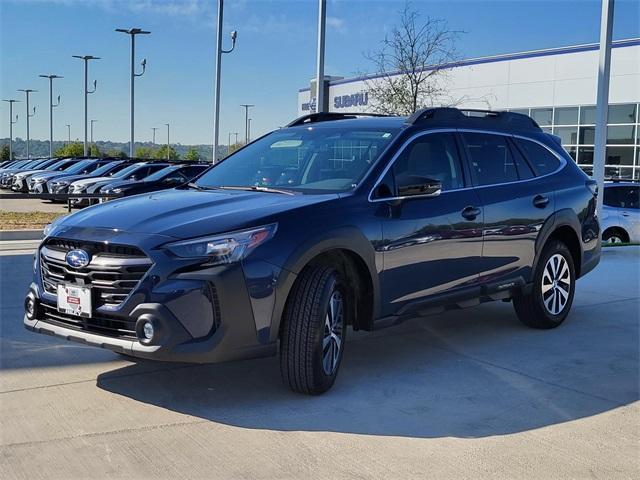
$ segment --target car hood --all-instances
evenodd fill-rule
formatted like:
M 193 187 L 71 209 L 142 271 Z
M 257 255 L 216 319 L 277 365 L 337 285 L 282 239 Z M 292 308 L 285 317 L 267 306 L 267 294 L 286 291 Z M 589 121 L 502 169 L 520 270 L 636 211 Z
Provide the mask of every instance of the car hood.
M 46 172 L 46 169 L 36 169 L 34 170 L 25 170 L 17 171 L 12 175 L 22 175 L 26 176 L 36 174 L 38 174 L 42 172 Z
M 56 172 L 47 172 L 39 173 L 35 175 L 32 175 L 31 179 L 44 178 L 48 180 L 58 177 L 66 175 L 70 175 L 70 174 L 58 171 L 54 171 Z
M 101 188 L 106 188 L 111 189 L 123 186 L 137 185 L 144 184 L 144 182 L 139 180 L 119 180 L 121 181 L 117 181 L 109 183 L 108 183 L 103 187 Z
M 73 185 L 81 185 L 94 184 L 92 183 L 108 180 L 114 177 L 88 177 L 90 178 L 85 178 L 78 180 L 73 181 Z
M 58 225 L 65 227 L 117 229 L 124 232 L 164 235 L 180 239 L 192 238 L 245 228 L 273 221 L 273 216 L 286 211 L 339 198 L 338 194 L 306 195 L 288 195 L 272 193 L 239 191 L 205 191 L 172 189 L 149 194 L 144 194 L 108 202 L 85 209 L 63 219 Z

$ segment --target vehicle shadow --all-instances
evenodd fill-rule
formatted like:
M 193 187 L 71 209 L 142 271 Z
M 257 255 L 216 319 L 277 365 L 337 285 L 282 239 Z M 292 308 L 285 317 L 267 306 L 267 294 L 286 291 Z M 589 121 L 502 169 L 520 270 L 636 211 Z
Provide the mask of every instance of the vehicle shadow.
M 496 303 L 409 322 L 392 328 L 372 333 L 351 332 L 339 377 L 332 390 L 321 396 L 311 397 L 290 393 L 280 380 L 277 357 L 213 365 L 162 364 L 153 372 L 145 360 L 102 374 L 97 379 L 98 388 L 142 402 L 215 422 L 253 429 L 320 431 L 416 437 L 481 437 L 515 433 L 595 415 L 638 400 L 638 322 L 632 318 L 616 328 L 600 323 L 605 314 L 596 307 L 575 311 L 561 328 L 550 331 L 536 331 L 520 326 L 509 304 Z

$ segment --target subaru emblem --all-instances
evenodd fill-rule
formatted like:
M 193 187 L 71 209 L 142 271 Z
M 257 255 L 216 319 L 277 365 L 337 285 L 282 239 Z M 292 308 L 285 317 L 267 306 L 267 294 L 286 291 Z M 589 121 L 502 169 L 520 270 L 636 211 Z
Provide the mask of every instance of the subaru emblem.
M 65 259 L 68 265 L 75 268 L 81 268 L 85 267 L 89 264 L 91 259 L 89 253 L 84 250 L 80 249 L 75 249 L 67 252 Z

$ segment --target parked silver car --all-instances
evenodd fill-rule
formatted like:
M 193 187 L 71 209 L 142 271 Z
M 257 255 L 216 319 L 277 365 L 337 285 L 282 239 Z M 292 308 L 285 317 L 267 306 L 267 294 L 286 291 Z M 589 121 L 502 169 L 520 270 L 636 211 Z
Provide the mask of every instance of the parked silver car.
M 605 183 L 604 190 L 603 205 L 603 217 L 601 220 L 601 229 L 603 232 L 603 242 L 613 243 L 640 242 L 640 183 L 630 182 L 613 182 L 611 183 Z

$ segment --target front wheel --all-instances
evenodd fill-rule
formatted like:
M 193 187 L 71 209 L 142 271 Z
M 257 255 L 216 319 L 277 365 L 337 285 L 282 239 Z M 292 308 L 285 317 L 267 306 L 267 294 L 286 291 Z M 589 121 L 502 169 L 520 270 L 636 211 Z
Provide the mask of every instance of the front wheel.
M 306 268 L 300 275 L 293 288 L 284 311 L 281 335 L 280 364 L 283 381 L 295 392 L 316 395 L 326 392 L 333 384 L 337 375 L 344 349 L 348 300 L 346 288 L 337 271 L 330 267 L 319 266 Z
M 575 291 L 575 269 L 572 256 L 565 244 L 559 241 L 553 241 L 545 246 L 536 268 L 532 290 L 529 294 L 514 297 L 513 302 L 515 310 L 520 320 L 526 325 L 534 328 L 545 329 L 555 328 L 561 324 L 569 313 L 572 304 Z

